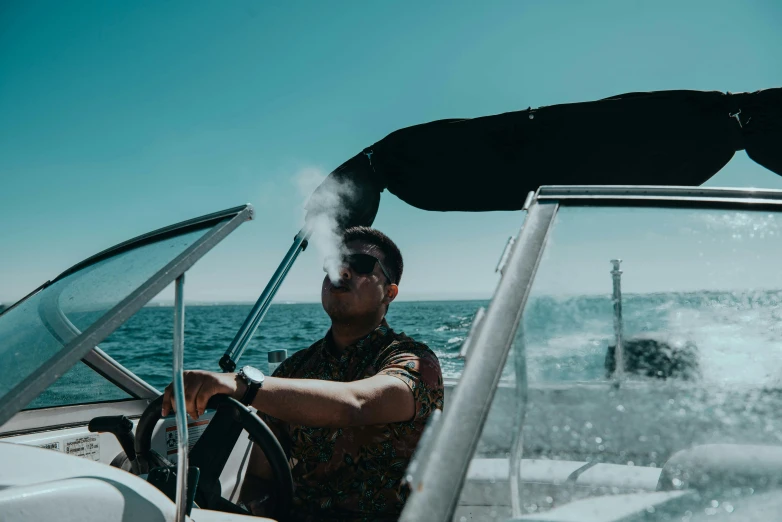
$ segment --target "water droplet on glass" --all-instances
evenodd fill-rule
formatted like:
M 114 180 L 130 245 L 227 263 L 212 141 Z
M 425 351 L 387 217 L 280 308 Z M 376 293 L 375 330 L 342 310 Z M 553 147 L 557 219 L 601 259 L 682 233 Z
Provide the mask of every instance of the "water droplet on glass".
M 676 478 L 673 478 L 672 481 L 672 485 L 676 488 L 681 488 L 683 484 L 683 483 L 680 479 Z
M 595 440 L 595 442 L 599 444 L 602 443 L 602 438 L 600 437 L 596 437 Z
M 718 506 L 719 508 L 719 501 L 715 500 L 712 500 L 710 503 L 711 507 L 717 508 Z
M 553 498 L 549 496 L 548 495 L 545 499 L 545 500 L 548 504 L 552 504 L 553 502 Z
M 620 404 L 616 407 L 617 411 L 622 412 L 626 411 L 625 410 L 624 406 Z

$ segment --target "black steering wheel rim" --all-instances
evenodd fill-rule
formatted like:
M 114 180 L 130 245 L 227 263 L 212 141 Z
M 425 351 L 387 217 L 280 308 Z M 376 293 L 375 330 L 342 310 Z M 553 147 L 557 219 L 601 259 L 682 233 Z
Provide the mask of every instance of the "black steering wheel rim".
M 274 479 L 275 497 L 273 517 L 279 520 L 285 519 L 291 507 L 293 495 L 293 481 L 287 458 L 277 438 L 261 418 L 235 399 L 226 395 L 215 395 L 208 401 L 207 408 L 217 410 L 217 412 L 196 444 L 190 451 L 191 456 L 203 454 L 203 446 L 199 447 L 202 441 L 211 441 L 210 431 L 224 433 L 228 423 L 236 424 L 249 433 L 250 439 L 260 447 L 270 465 Z M 147 406 L 138 423 L 136 431 L 135 444 L 136 453 L 141 458 L 145 458 L 151 450 L 151 441 L 154 428 L 162 417 L 161 412 L 163 396 L 161 395 Z M 202 477 L 219 476 L 241 431 L 233 429 L 237 436 L 225 441 L 230 447 L 222 461 L 215 464 L 209 460 L 205 465 L 191 459 L 190 466 L 200 466 Z M 220 470 L 208 470 L 204 468 L 217 465 Z M 198 489 L 203 485 L 200 481 Z M 212 451 L 205 452 L 211 455 Z

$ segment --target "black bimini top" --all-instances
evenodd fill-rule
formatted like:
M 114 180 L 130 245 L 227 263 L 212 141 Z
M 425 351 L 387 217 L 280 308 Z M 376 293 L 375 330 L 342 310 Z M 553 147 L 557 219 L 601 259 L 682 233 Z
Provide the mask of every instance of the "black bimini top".
M 597 101 L 549 106 L 471 119 L 440 120 L 395 131 L 338 167 L 321 187 L 347 179 L 360 189 L 343 203 L 352 210 L 345 220 L 345 225 L 370 225 L 374 219 L 382 190 L 386 189 L 411 205 L 426 210 L 449 211 L 521 210 L 527 193 L 543 185 L 657 185 L 698 186 L 710 178 L 730 160 L 736 151 L 745 150 L 751 159 L 782 176 L 782 87 L 750 93 L 733 93 L 690 91 L 666 91 L 625 94 Z M 317 208 L 317 196 L 311 200 L 308 209 Z

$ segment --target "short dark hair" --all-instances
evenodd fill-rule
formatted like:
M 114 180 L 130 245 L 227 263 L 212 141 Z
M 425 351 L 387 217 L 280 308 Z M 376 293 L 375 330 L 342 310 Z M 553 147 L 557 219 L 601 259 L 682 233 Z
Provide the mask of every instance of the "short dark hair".
M 383 264 L 393 279 L 390 283 L 399 284 L 403 271 L 403 260 L 402 255 L 398 247 L 388 236 L 376 229 L 364 226 L 357 226 L 346 229 L 343 233 L 343 242 L 346 244 L 352 241 L 361 241 L 376 246 L 383 254 L 385 259 Z

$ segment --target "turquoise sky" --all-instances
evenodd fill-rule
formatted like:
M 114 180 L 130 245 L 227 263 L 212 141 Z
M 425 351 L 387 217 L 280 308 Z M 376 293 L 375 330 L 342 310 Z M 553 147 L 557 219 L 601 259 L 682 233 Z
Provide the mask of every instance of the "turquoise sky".
M 246 202 L 256 205 L 257 220 L 244 225 L 192 270 L 186 293 L 192 300 L 255 300 L 301 225 L 303 197 L 295 182 L 302 169 L 319 168 L 325 173 L 395 129 L 440 118 L 471 117 L 551 104 L 589 100 L 626 92 L 672 89 L 748 91 L 782 85 L 782 3 L 778 2 L 517 2 L 264 2 L 260 1 L 68 2 L 5 1 L 0 8 L 0 301 L 11 302 L 81 259 L 132 236 L 178 221 Z M 507 238 L 517 232 L 523 213 L 445 214 L 418 211 L 385 192 L 375 225 L 396 240 L 407 260 L 400 299 L 488 297 L 496 284 L 495 265 Z M 307 250 L 279 293 L 283 300 L 317 300 L 322 271 L 317 254 Z M 782 187 L 782 180 L 740 154 L 709 185 Z

